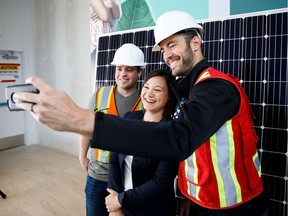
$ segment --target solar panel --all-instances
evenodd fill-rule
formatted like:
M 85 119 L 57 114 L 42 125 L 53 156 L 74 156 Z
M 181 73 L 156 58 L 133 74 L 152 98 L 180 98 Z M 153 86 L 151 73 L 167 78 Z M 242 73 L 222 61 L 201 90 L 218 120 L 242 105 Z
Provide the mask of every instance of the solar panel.
M 287 46 L 287 11 L 277 11 L 269 11 L 264 14 L 249 14 L 236 17 L 232 16 L 228 18 L 219 20 L 207 20 L 199 23 L 204 27 L 205 32 L 203 38 L 204 54 L 213 67 L 223 72 L 232 74 L 238 78 L 242 84 L 250 100 L 251 105 L 255 115 L 255 128 L 259 138 L 258 149 L 259 149 L 264 185 L 270 195 L 269 215 L 287 215 L 287 183 L 288 175 L 287 158 L 288 154 L 287 149 L 287 136 L 288 130 L 287 121 L 288 97 Z M 95 80 L 95 88 L 105 85 L 109 85 L 114 83 L 114 66 L 109 65 L 116 50 L 124 43 L 133 43 L 139 47 L 145 54 L 146 66 L 144 73 L 139 82 L 138 88 L 140 89 L 143 78 L 150 71 L 157 68 L 167 68 L 160 52 L 151 52 L 154 42 L 153 28 L 136 29 L 127 31 L 115 32 L 101 36 L 99 39 L 98 49 L 96 55 Z

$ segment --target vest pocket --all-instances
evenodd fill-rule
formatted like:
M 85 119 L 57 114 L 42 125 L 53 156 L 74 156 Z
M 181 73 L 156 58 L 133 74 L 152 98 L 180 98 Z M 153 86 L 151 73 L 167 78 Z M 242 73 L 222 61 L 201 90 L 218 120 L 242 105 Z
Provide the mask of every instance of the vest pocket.
M 209 176 L 210 165 L 207 156 L 207 151 L 205 143 L 204 145 L 200 146 L 191 156 L 184 161 L 181 162 L 183 167 L 186 179 L 192 184 L 199 186 L 204 185 L 207 180 Z

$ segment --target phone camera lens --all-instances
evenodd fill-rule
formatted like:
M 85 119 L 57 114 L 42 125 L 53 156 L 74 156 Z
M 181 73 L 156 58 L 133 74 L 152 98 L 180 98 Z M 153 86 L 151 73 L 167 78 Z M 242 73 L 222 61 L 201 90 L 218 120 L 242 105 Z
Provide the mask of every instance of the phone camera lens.
M 18 97 L 16 95 L 15 96 L 13 92 L 11 95 L 11 101 L 14 103 L 18 102 Z

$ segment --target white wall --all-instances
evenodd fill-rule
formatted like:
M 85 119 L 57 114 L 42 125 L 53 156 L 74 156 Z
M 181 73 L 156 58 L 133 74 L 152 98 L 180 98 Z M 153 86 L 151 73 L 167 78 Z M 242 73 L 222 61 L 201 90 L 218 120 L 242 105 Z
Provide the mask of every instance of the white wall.
M 19 51 L 23 53 L 23 72 L 25 69 L 26 76 L 32 75 L 34 70 L 34 48 L 32 28 L 33 28 L 32 23 L 33 15 L 32 6 L 33 0 L 0 0 L 0 50 L 14 50 Z M 25 117 L 25 128 L 28 128 L 32 131 L 28 137 L 27 135 L 27 144 L 36 143 L 38 139 L 38 133 L 36 133 L 36 127 L 31 117 L 26 114 Z M 1 112 L 3 116 L 3 113 L 5 116 L 5 112 Z M 5 134 L 5 131 L 2 131 L 2 134 Z M 12 134 L 8 132 L 7 134 Z
M 34 20 L 36 36 L 35 38 L 36 48 L 36 73 L 51 85 L 56 88 L 63 89 L 67 92 L 78 105 L 85 107 L 92 92 L 92 89 L 90 54 L 89 14 L 89 1 L 83 0 L 34 0 Z M 42 144 L 58 148 L 78 155 L 78 135 L 70 133 L 62 133 L 53 131 L 41 125 L 39 132 Z
M 89 10 L 89 1 L 82 0 L 0 0 L 0 49 L 23 51 L 24 57 L 23 68 L 25 77 L 32 75 L 37 75 L 54 87 L 58 89 L 64 89 L 79 106 L 85 107 L 92 92 L 91 68 L 90 57 Z M 25 143 L 28 145 L 35 144 L 41 144 L 60 149 L 73 154 L 78 154 L 78 134 L 55 132 L 45 126 L 38 124 L 27 112 L 26 117 Z

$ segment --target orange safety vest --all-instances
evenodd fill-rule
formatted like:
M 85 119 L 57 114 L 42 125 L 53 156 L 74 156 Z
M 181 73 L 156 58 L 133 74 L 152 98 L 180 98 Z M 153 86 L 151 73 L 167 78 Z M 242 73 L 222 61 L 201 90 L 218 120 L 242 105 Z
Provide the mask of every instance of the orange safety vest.
M 95 107 L 96 111 L 99 111 L 105 113 L 114 115 L 119 116 L 116 105 L 115 98 L 115 93 L 116 85 L 112 86 L 106 86 L 99 88 L 96 94 L 96 100 Z M 108 163 L 109 161 L 110 153 L 111 152 L 100 149 L 95 149 L 95 156 L 96 160 L 101 161 L 99 162 Z M 143 110 L 142 109 L 142 104 L 141 99 L 139 94 L 139 97 L 132 109 L 131 111 Z
M 256 147 L 258 138 L 253 127 L 252 111 L 247 96 L 237 78 L 220 72 L 210 67 L 201 73 L 195 84 L 207 79 L 216 78 L 220 78 L 228 81 L 232 83 L 237 87 L 240 97 L 240 107 L 238 113 L 232 118 L 226 121 L 224 125 L 192 154 L 189 158 L 179 163 L 178 182 L 179 188 L 183 195 L 190 199 L 201 206 L 211 209 L 221 209 L 230 208 L 238 205 L 250 200 L 262 192 L 263 188 L 261 177 L 261 171 L 259 159 Z

